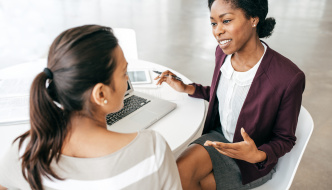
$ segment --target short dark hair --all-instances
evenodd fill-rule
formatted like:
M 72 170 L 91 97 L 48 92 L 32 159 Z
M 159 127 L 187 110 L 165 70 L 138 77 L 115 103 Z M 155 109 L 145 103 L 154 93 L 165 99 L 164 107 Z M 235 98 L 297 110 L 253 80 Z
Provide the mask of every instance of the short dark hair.
M 268 0 L 223 0 L 224 2 L 231 3 L 234 8 L 237 8 L 242 9 L 248 19 L 251 17 L 259 17 L 259 22 L 257 26 L 257 31 L 259 38 L 266 38 L 272 35 L 273 30 L 276 23 L 275 19 L 271 17 L 267 18 L 266 18 L 268 11 Z M 214 0 L 208 0 L 208 6 L 211 11 L 212 4 L 216 1 Z

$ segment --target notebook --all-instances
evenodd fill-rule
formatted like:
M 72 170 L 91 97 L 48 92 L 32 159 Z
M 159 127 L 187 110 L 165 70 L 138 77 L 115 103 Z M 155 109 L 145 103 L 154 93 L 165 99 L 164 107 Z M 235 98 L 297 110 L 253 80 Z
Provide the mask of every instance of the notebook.
M 106 118 L 108 130 L 124 133 L 130 133 L 138 131 L 142 129 L 147 128 L 170 112 L 176 108 L 176 104 L 172 102 L 143 93 L 135 91 L 134 90 L 129 79 L 127 82 L 128 85 L 124 101 L 124 107 L 119 111 L 115 113 L 108 114 Z
M 0 126 L 5 125 L 9 125 L 25 123 L 29 123 L 29 94 L 30 88 L 33 78 L 31 77 L 27 77 L 23 78 L 16 78 L 0 79 Z

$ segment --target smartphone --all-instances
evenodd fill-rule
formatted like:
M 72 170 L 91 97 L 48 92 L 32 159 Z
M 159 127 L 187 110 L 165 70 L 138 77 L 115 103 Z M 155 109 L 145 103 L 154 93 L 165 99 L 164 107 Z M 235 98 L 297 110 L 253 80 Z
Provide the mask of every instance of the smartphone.
M 131 70 L 127 71 L 127 73 L 129 77 L 132 84 L 147 84 L 151 83 L 151 79 L 150 74 L 148 70 Z

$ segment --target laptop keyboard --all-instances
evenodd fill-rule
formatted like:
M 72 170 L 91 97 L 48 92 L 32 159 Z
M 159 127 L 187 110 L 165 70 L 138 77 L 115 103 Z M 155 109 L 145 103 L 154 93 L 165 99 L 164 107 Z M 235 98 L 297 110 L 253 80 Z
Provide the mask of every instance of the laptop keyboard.
M 106 117 L 107 124 L 110 125 L 114 124 L 115 123 L 126 116 L 140 108 L 150 102 L 150 100 L 134 95 L 132 95 L 132 96 L 124 100 L 124 107 L 119 111 L 115 113 L 108 114 Z

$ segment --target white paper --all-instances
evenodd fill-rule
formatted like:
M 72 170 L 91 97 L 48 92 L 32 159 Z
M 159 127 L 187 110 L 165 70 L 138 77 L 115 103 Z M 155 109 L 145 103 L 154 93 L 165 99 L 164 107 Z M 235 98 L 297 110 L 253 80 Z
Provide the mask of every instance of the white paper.
M 28 122 L 29 120 L 29 96 L 18 96 L 16 97 L 12 97 L 0 98 L 0 125 L 14 124 L 17 123 Z
M 29 121 L 29 94 L 30 88 L 33 78 L 16 78 L 14 79 L 4 79 L 0 80 L 0 125 L 6 125 L 11 124 L 24 123 Z
M 12 97 L 23 96 L 29 95 L 30 92 L 29 92 L 33 79 L 34 78 L 17 78 L 13 79 L 1 79 L 0 82 L 0 98 L 8 97 Z

